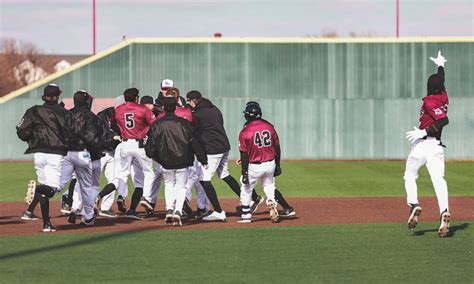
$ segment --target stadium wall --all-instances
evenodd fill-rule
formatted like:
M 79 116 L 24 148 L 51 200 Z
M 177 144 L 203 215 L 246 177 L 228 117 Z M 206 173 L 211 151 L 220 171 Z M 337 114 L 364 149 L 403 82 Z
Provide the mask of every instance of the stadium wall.
M 219 107 L 224 114 L 225 124 L 232 147 L 231 157 L 237 157 L 237 136 L 244 122 L 242 111 L 247 100 L 257 100 L 262 106 L 264 117 L 275 124 L 280 137 L 284 159 L 404 159 L 410 147 L 404 133 L 417 124 L 422 97 L 426 94 L 426 79 L 438 68 L 428 59 L 440 50 L 446 58 L 446 85 L 450 100 L 449 115 L 450 123 L 443 133 L 443 141 L 448 147 L 445 151 L 448 159 L 474 159 L 474 116 L 472 112 L 474 99 L 474 38 L 348 39 L 131 39 L 74 65 L 69 69 L 12 93 L 0 99 L 0 112 L 2 118 L 0 160 L 17 160 L 32 159 L 31 155 L 22 155 L 27 145 L 16 137 L 15 128 L 22 115 L 30 106 L 41 103 L 40 96 L 45 85 L 50 82 L 58 83 L 63 90 L 62 98 L 71 98 L 75 90 L 86 89 L 96 98 L 112 98 L 123 93 L 123 89 L 134 86 L 140 89 L 141 95 L 157 96 L 162 78 L 172 78 L 184 97 L 189 90 L 199 90 Z

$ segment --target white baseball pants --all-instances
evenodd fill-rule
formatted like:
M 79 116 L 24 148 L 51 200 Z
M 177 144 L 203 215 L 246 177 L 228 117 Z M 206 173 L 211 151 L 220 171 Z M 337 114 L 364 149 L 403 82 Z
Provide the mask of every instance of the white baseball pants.
M 148 201 L 151 203 L 156 204 L 157 202 L 157 197 L 160 190 L 163 179 L 163 170 L 162 166 L 158 163 L 156 163 L 154 169 L 154 174 L 155 176 L 151 187 L 144 187 L 143 192 L 143 197 Z
M 204 190 L 202 186 L 199 181 L 202 176 L 202 169 L 200 163 L 195 156 L 194 165 L 188 168 L 189 170 L 187 186 L 186 191 L 186 197 L 190 202 L 192 199 L 192 188 L 194 187 L 196 192 L 197 200 L 197 207 L 200 209 L 211 209 L 210 203 Z
M 218 175 L 220 179 L 224 179 L 225 177 L 229 176 L 228 165 L 228 163 L 229 151 L 222 154 L 219 154 L 207 155 L 208 161 L 208 167 L 207 169 L 205 168 L 201 165 L 202 172 L 202 176 L 201 180 L 204 181 L 211 181 L 213 175 L 217 172 Z
M 259 179 L 261 179 L 263 189 L 267 198 L 267 202 L 271 201 L 275 203 L 275 180 L 274 176 L 275 166 L 275 161 L 274 160 L 266 162 L 259 164 L 249 164 L 248 172 L 249 182 L 250 183 L 246 184 L 242 183 L 242 176 L 240 180 L 242 185 L 240 197 L 242 206 L 250 206 L 252 198 L 252 191 L 255 187 Z
M 184 202 L 186 193 L 186 186 L 188 178 L 188 167 L 183 169 L 163 169 L 163 173 L 165 188 L 165 196 L 166 210 L 170 210 L 182 212 Z
M 112 183 L 114 180 L 114 151 L 106 152 L 105 151 L 105 156 L 104 156 L 100 159 L 101 171 L 104 171 L 104 173 L 107 183 Z M 105 211 L 110 210 L 113 204 L 114 200 L 115 192 L 112 192 L 102 198 L 100 210 Z
M 432 137 L 428 137 L 427 140 L 421 139 L 416 140 L 413 144 L 411 150 L 406 162 L 406 169 L 404 175 L 406 194 L 407 192 L 407 204 L 419 204 L 418 199 L 416 179 L 418 178 L 418 172 L 423 165 L 426 165 L 432 181 L 438 201 L 440 213 L 447 209 L 449 212 L 448 199 L 448 191 L 447 184 L 444 178 L 445 170 L 444 155 L 444 151 L 439 141 Z
M 59 191 L 61 179 L 61 175 L 63 163 L 64 156 L 58 154 L 38 153 L 34 153 L 34 164 L 39 184 L 40 183 L 51 187 L 56 189 L 56 191 Z

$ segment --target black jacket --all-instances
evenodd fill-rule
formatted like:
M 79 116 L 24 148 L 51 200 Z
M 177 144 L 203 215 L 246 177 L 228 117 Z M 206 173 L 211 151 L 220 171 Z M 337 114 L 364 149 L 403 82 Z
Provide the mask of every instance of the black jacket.
M 100 111 L 97 115 L 97 122 L 99 129 L 99 135 L 102 149 L 106 151 L 113 151 L 117 146 L 120 142 L 116 140 L 113 140 L 113 136 L 120 136 L 120 130 L 114 118 L 115 114 L 115 107 L 110 107 Z
M 90 152 L 92 161 L 99 159 L 102 155 L 102 148 L 100 142 L 100 129 L 98 125 L 98 121 L 96 116 L 90 109 L 85 106 L 77 106 L 69 110 L 72 114 L 74 122 L 74 133 L 69 149 L 71 151 L 81 151 L 86 149 Z
M 73 118 L 71 113 L 60 105 L 56 103 L 45 102 L 43 105 L 34 106 L 27 110 L 16 128 L 18 137 L 22 140 L 28 143 L 28 148 L 25 152 L 25 154 L 34 153 L 45 153 L 66 155 L 69 147 L 74 129 Z
M 178 117 L 173 113 L 166 113 L 164 117 L 156 120 L 150 128 L 145 146 L 146 155 L 162 165 L 166 169 L 180 169 L 192 166 L 194 162 L 194 154 L 202 165 L 207 164 L 207 157 L 199 140 L 194 131 L 193 127 L 190 122 L 182 118 Z
M 221 154 L 230 150 L 230 145 L 224 126 L 223 116 L 219 109 L 215 106 L 207 99 L 201 98 L 193 111 L 193 123 L 195 126 L 198 134 L 202 140 L 207 154 Z

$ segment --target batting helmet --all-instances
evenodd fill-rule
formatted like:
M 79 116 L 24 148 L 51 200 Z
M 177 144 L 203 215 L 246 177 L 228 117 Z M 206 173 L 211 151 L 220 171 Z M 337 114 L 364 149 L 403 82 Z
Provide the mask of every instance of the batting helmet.
M 244 111 L 243 111 L 245 118 L 247 121 L 253 119 L 258 119 L 262 117 L 262 112 L 260 106 L 257 102 L 251 101 L 247 103 Z

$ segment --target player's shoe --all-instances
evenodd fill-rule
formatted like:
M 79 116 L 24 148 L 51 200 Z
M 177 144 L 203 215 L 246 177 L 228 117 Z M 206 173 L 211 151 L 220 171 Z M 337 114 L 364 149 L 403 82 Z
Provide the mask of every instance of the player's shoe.
M 419 204 L 411 204 L 411 207 L 408 220 L 407 225 L 410 230 L 414 230 L 416 228 L 420 214 L 422 213 L 422 209 Z
M 68 215 L 71 213 L 71 206 L 70 206 L 66 203 L 62 202 L 61 205 L 61 213 L 67 216 Z
M 202 218 L 203 221 L 226 221 L 226 215 L 225 211 L 223 211 L 219 213 L 215 211 L 210 214 Z
M 56 228 L 50 223 L 52 222 L 49 222 L 43 226 L 43 230 L 41 231 L 46 232 L 55 232 L 56 230 Z
M 141 199 L 139 203 L 145 209 L 147 216 L 152 216 L 154 212 L 154 208 L 151 203 L 147 200 L 146 199 L 145 197 L 141 197 Z
M 182 215 L 179 211 L 175 211 L 172 218 L 172 225 L 175 226 L 182 226 L 182 218 L 181 214 Z
M 270 218 L 273 223 L 277 223 L 279 220 L 279 214 L 277 209 L 277 205 L 276 202 L 272 201 L 273 200 L 268 200 L 267 203 L 268 208 L 270 212 Z
M 94 210 L 97 212 L 101 211 L 100 208 L 100 206 L 102 198 L 101 199 L 100 195 L 97 195 L 96 199 L 94 203 Z
M 296 212 L 295 212 L 293 207 L 288 207 L 290 208 L 286 208 L 279 212 L 280 217 L 283 218 L 291 218 L 295 216 L 296 214 Z
M 23 213 L 23 214 L 21 218 L 23 220 L 37 220 L 40 218 L 32 212 L 26 211 L 24 212 Z
M 132 209 L 128 210 L 127 214 L 126 214 L 128 219 L 140 220 L 144 219 L 142 217 L 138 216 L 138 215 L 135 210 L 130 210 Z
M 192 207 L 191 209 L 190 203 L 186 198 L 185 201 L 183 205 L 183 210 L 182 219 L 185 215 L 187 217 L 185 218 L 192 216 L 193 212 Z
M 77 215 L 75 211 L 71 211 L 67 218 L 67 222 L 72 224 L 76 224 L 76 219 Z
M 93 218 L 87 220 L 84 218 L 82 218 L 80 224 L 86 226 L 93 226 L 95 223 L 96 216 L 91 217 Z
M 249 223 L 253 220 L 251 220 L 252 215 L 249 213 L 244 213 L 241 215 L 241 219 L 237 222 L 240 223 Z
M 441 214 L 440 219 L 440 226 L 438 230 L 438 233 L 439 237 L 446 237 L 449 231 L 449 225 L 451 218 L 451 214 L 446 210 Z
M 100 210 L 98 213 L 99 216 L 110 218 L 117 218 L 117 214 L 111 209 L 107 210 Z
M 260 204 L 264 202 L 264 198 L 262 196 L 258 196 L 256 200 L 255 201 L 251 201 L 250 208 L 250 212 L 251 214 L 255 212 Z
M 26 204 L 30 205 L 33 200 L 35 193 L 36 186 L 36 182 L 34 180 L 30 180 L 28 183 L 26 195 L 24 201 L 25 199 Z
M 120 195 L 119 195 L 116 202 L 117 202 L 118 209 L 121 214 L 125 214 L 127 211 L 125 203 L 125 199 Z
M 170 224 L 172 224 L 173 220 L 173 210 L 169 209 L 168 208 L 165 218 L 165 223 Z
M 209 214 L 210 212 L 207 208 L 201 209 L 202 208 L 198 208 L 196 212 L 195 219 L 201 219 Z

